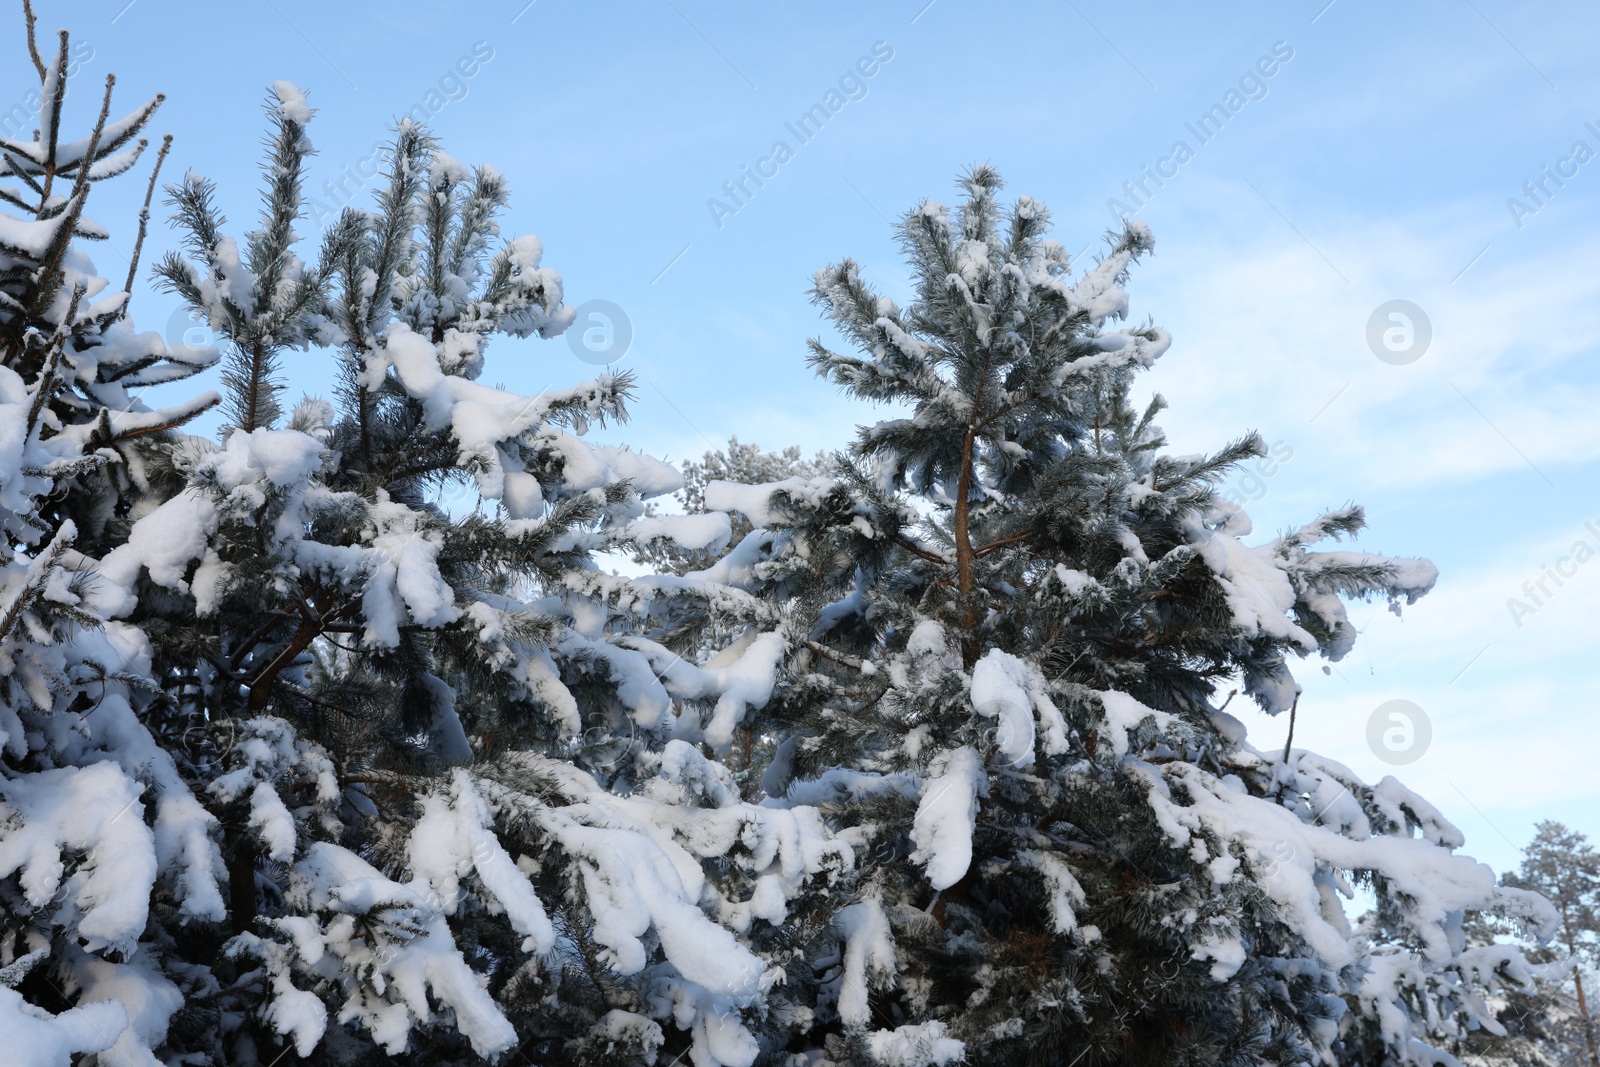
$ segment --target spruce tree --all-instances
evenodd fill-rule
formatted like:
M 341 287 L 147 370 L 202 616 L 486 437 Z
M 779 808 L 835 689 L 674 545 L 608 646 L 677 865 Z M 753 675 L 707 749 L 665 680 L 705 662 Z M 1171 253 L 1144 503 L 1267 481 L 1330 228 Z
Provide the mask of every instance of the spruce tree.
M 1489 869 L 1455 853 L 1462 836 L 1430 805 L 1391 777 L 1370 786 L 1339 765 L 1298 748 L 1258 750 L 1216 694 L 1240 687 L 1268 713 L 1297 712 L 1292 657 L 1342 657 L 1355 639 L 1343 598 L 1386 597 L 1397 611 L 1433 586 L 1430 563 L 1317 547 L 1357 532 L 1363 513 L 1350 506 L 1251 546 L 1249 519 L 1215 492 L 1232 465 L 1262 453 L 1260 438 L 1247 434 L 1208 456 L 1170 456 L 1155 421 L 1164 401 L 1134 407 L 1133 383 L 1170 345 L 1158 326 L 1111 327 L 1129 308 L 1123 281 L 1154 240 L 1134 221 L 1098 263 L 1075 275 L 1040 203 L 1025 196 L 1002 208 L 999 176 L 986 165 L 966 174 L 958 210 L 924 201 L 899 224 L 915 297 L 904 308 L 870 288 L 849 259 L 818 272 L 812 295 L 856 356 L 811 343 L 812 367 L 853 397 L 894 405 L 889 418 L 865 428 L 829 476 L 758 487 L 708 483 L 707 506 L 744 513 L 758 528 L 730 553 L 720 572 L 769 604 L 789 651 L 762 724 L 775 740 L 764 782 L 772 803 L 823 804 L 836 831 L 864 855 L 852 897 L 811 949 L 808 994 L 819 1027 L 801 1043 L 837 1062 L 945 1063 L 955 1056 L 1044 1064 L 1449 1063 L 1437 1046 L 1484 1014 L 1479 989 L 1529 980 L 1521 954 L 1465 950 L 1458 931 L 1465 911 L 1494 908 L 1548 929 L 1554 916 L 1536 895 L 1497 887 Z M 1340 902 L 1362 885 L 1378 899 L 1371 940 L 1350 929 Z

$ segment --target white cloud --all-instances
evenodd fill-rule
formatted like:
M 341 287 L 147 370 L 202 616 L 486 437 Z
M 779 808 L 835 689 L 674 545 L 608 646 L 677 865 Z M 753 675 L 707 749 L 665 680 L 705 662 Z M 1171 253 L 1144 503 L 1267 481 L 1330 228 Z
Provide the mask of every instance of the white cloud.
M 1305 467 L 1335 464 L 1349 483 L 1373 486 L 1434 486 L 1518 470 L 1533 464 L 1561 486 L 1560 470 L 1600 458 L 1590 398 L 1573 389 L 1574 379 L 1589 378 L 1600 331 L 1600 276 L 1567 268 L 1600 252 L 1600 241 L 1589 240 L 1582 249 L 1486 260 L 1454 287 L 1448 281 L 1464 262 L 1459 227 L 1427 237 L 1406 233 L 1391 223 L 1342 218 L 1337 228 L 1307 226 L 1316 245 L 1351 279 L 1345 283 L 1315 251 L 1272 215 L 1271 238 L 1164 241 L 1160 257 L 1139 269 L 1133 284 L 1136 312 L 1150 314 L 1175 333 L 1175 345 L 1148 382 L 1174 399 L 1163 420 L 1179 452 L 1211 447 L 1246 426 L 1290 439 Z M 1377 359 L 1366 345 L 1366 322 L 1380 302 L 1410 298 L 1431 317 L 1434 336 L 1428 351 L 1414 364 L 1394 367 Z

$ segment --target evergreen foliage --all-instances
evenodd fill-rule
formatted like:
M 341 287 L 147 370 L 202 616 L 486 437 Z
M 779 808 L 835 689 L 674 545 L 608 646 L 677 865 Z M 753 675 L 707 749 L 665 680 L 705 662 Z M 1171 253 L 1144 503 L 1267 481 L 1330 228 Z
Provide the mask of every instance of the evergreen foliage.
M 38 136 L 0 148 L 0 656 L 0 1029 L 10 1061 L 43 1067 L 544 1063 L 929 1067 L 999 1057 L 1036 1064 L 1453 1063 L 1547 992 L 1566 964 L 1506 935 L 1561 936 L 1568 954 L 1593 953 L 1593 854 L 1553 827 L 1517 878 L 1499 886 L 1437 810 L 1391 777 L 1372 785 L 1304 749 L 1258 750 L 1217 693 L 1240 688 L 1269 713 L 1303 713 L 1290 661 L 1350 651 L 1347 597 L 1410 603 L 1434 584 L 1431 564 L 1327 547 L 1362 527 L 1355 506 L 1251 546 L 1249 518 L 1214 492 L 1220 477 L 1262 448 L 1247 434 L 1207 456 L 1173 457 L 1134 383 L 1171 343 L 1154 324 L 1123 328 L 1128 272 L 1154 239 L 1135 223 L 1085 272 L 1068 262 L 1038 201 L 1002 205 L 993 169 L 969 171 L 957 211 L 924 202 L 899 227 L 916 294 L 904 309 L 874 292 L 849 260 L 817 273 L 814 298 L 855 355 L 812 343 L 812 367 L 851 394 L 895 409 L 826 461 L 731 442 L 679 472 L 588 432 L 627 419 L 633 379 L 623 371 L 528 397 L 480 381 L 506 349 L 530 360 L 574 318 L 537 237 L 502 235 L 511 197 L 501 174 L 448 157 L 424 127 L 400 122 L 371 209 L 346 209 L 308 250 L 300 234 L 313 109 L 293 84 L 271 86 L 258 225 L 231 237 L 218 188 L 193 173 L 165 189 L 179 246 L 156 261 L 154 278 L 218 335 L 218 349 L 173 349 L 126 318 L 156 176 L 151 174 L 127 284 L 100 279 L 84 249 L 108 232 L 84 212 L 95 183 L 131 172 L 160 97 L 111 122 L 111 81 L 87 137 L 64 139 L 66 35 L 51 61 L 31 50 L 43 100 Z M 138 392 L 215 367 L 225 393 L 152 408 Z M 287 360 L 327 362 L 334 396 L 285 398 Z M 1360 886 L 1378 906 L 1353 927 L 1341 903 Z M 213 406 L 223 418 L 215 439 L 179 429 Z M 655 573 L 618 575 L 606 564 L 631 557 Z

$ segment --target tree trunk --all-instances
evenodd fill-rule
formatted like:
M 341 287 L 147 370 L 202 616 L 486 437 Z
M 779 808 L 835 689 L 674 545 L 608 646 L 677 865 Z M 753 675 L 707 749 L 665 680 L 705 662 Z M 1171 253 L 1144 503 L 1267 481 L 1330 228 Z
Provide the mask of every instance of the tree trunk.
M 1580 1020 L 1589 1056 L 1591 1067 L 1600 1067 L 1600 1053 L 1598 1055 L 1592 1019 L 1588 1010 L 1580 969 L 1575 968 L 1573 974 Z M 1565 900 L 1562 905 L 1562 914 L 1563 928 L 1568 940 L 1569 954 L 1577 958 L 1576 946 L 1571 930 L 1568 906 Z
M 955 543 L 957 572 L 957 587 L 962 606 L 962 652 L 964 665 L 970 670 L 977 660 L 978 642 L 973 632 L 980 621 L 978 605 L 970 601 L 976 584 L 973 570 L 974 556 L 969 527 L 969 497 L 971 489 L 975 431 L 969 426 L 963 440 L 960 471 L 958 477 L 952 531 Z
M 1600 1056 L 1597 1052 L 1593 1023 L 1587 1007 L 1585 993 L 1580 972 L 1575 970 L 1573 975 L 1576 988 L 1576 997 L 1582 1026 L 1592 1067 L 1600 1067 Z
M 229 882 L 229 893 L 231 930 L 236 935 L 253 931 L 256 910 L 255 867 L 253 851 L 246 831 L 231 839 L 227 863 Z
M 326 619 L 306 618 L 281 652 L 261 670 L 250 686 L 247 707 L 251 714 L 261 713 L 266 707 L 271 696 L 273 682 L 282 669 L 292 663 L 323 631 L 323 623 L 338 617 L 337 615 Z

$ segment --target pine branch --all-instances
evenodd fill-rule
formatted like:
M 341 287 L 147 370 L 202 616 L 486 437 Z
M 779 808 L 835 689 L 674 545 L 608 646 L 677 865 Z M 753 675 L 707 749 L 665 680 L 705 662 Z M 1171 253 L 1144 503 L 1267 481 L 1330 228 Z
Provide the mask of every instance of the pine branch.
M 89 168 L 86 163 L 79 170 L 73 191 L 62 212 L 62 221 L 44 257 L 38 276 L 38 289 L 30 310 L 30 315 L 41 317 L 54 298 L 60 283 L 60 264 L 66 253 L 86 201 Z M 85 160 L 92 160 L 98 143 L 107 122 L 115 76 L 107 74 L 101 110 L 89 139 Z M 42 203 L 48 203 L 50 182 L 54 175 L 56 146 L 53 128 L 48 150 L 47 172 Z M 58 75 L 64 83 L 67 35 L 63 30 Z M 56 101 L 56 114 L 52 121 L 52 127 L 56 126 L 59 116 L 60 100 L 64 95 L 64 89 Z
M 41 83 L 45 81 L 47 74 L 47 70 L 38 50 L 35 33 L 36 17 L 32 7 L 31 0 L 23 0 L 23 7 L 28 51 Z
M 68 43 L 68 32 L 62 29 L 58 34 L 59 42 L 58 53 L 52 70 L 43 77 L 48 115 L 43 120 L 39 136 L 45 147 L 41 201 L 42 207 L 48 205 L 55 175 L 61 110 L 64 103 L 67 77 Z
M 150 215 L 150 207 L 160 172 L 172 144 L 172 135 L 168 134 L 163 137 L 162 144 L 152 171 L 138 218 L 138 227 L 124 290 L 131 297 L 144 241 L 146 236 Z M 122 317 L 126 315 L 131 300 L 124 303 L 118 317 Z

